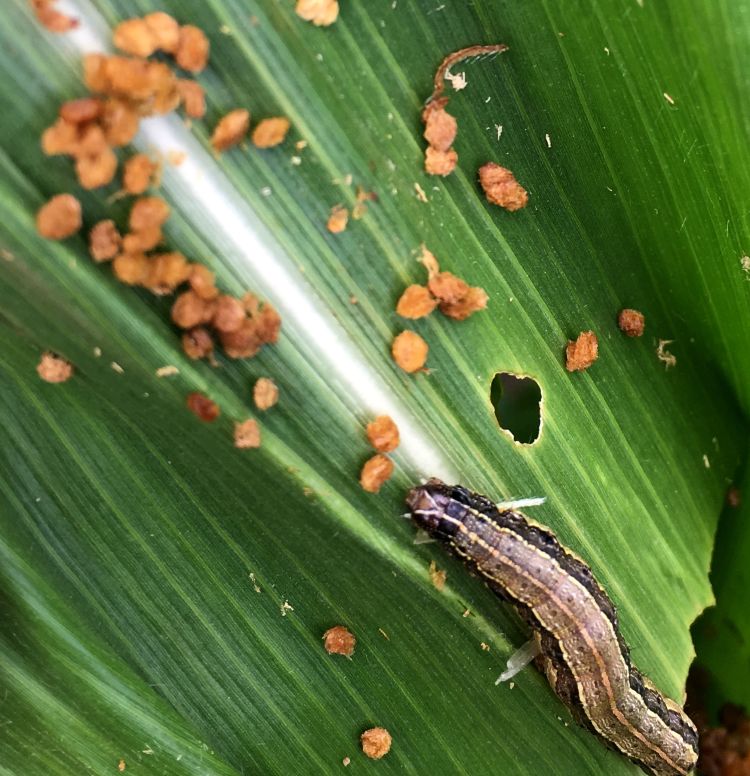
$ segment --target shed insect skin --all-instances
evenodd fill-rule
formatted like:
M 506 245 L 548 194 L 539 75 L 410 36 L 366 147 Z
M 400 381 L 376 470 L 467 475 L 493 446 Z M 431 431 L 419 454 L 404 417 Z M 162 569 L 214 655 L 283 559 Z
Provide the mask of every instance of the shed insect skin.
M 588 566 L 562 545 L 550 530 L 528 520 L 522 513 L 512 510 L 499 510 L 492 500 L 459 486 L 449 486 L 436 478 L 410 490 L 406 500 L 415 523 L 478 573 L 498 596 L 512 603 L 532 629 L 541 651 L 536 664 L 545 674 L 554 691 L 569 708 L 575 719 L 647 772 L 659 776 L 688 776 L 697 762 L 698 740 L 696 728 L 678 704 L 665 697 L 631 664 L 629 649 L 620 632 L 616 609 Z

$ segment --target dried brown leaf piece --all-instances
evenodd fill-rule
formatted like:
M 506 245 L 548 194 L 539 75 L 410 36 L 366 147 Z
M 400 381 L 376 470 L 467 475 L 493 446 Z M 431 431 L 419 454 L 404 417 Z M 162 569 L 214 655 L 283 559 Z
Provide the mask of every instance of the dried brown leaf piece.
M 199 392 L 191 392 L 186 399 L 186 404 L 189 410 L 195 414 L 199 419 L 205 422 L 214 422 L 219 416 L 221 411 L 218 405 L 208 397 Z
M 621 310 L 618 316 L 618 325 L 621 331 L 630 337 L 639 337 L 643 335 L 645 328 L 645 317 L 642 312 L 632 309 L 626 308 Z
M 377 493 L 383 485 L 392 475 L 394 468 L 393 462 L 386 456 L 381 454 L 377 454 L 366 461 L 360 473 L 360 485 L 366 491 L 372 493 Z
M 272 379 L 265 377 L 261 377 L 256 382 L 253 388 L 253 398 L 255 405 L 259 410 L 264 411 L 268 410 L 277 403 L 279 396 L 279 389 Z
M 406 330 L 397 335 L 392 344 L 392 355 L 395 362 L 400 368 L 409 373 L 415 372 L 423 368 L 426 362 L 429 348 L 423 338 L 416 333 L 410 330 Z
M 338 625 L 327 630 L 323 635 L 324 647 L 328 654 L 336 654 L 351 657 L 354 652 L 356 641 L 355 636 L 344 626 Z
M 273 117 L 261 120 L 252 133 L 252 142 L 258 148 L 264 149 L 276 146 L 283 142 L 290 127 L 290 123 L 288 119 L 284 117 Z
M 489 162 L 479 168 L 479 178 L 486 197 L 489 202 L 502 207 L 510 211 L 516 211 L 525 207 L 528 201 L 528 193 L 517 181 L 511 171 L 493 162 Z
M 311 22 L 317 26 L 329 26 L 335 22 L 339 13 L 339 5 L 338 0 L 297 0 L 295 11 L 298 16 L 307 21 Z
M 365 731 L 361 735 L 361 744 L 363 753 L 368 757 L 372 759 L 380 759 L 386 755 L 390 750 L 392 743 L 392 738 L 389 732 L 384 728 L 380 727 L 376 727 Z
M 379 452 L 383 453 L 390 452 L 396 449 L 400 442 L 399 430 L 396 424 L 390 416 L 386 415 L 382 415 L 375 418 L 374 420 L 367 424 L 366 431 L 368 439 L 373 448 Z
M 222 117 L 214 130 L 211 139 L 211 144 L 216 152 L 222 152 L 239 143 L 245 138 L 250 124 L 250 113 L 245 109 L 235 109 Z
M 234 446 L 239 449 L 250 449 L 259 448 L 261 444 L 261 434 L 259 425 L 255 419 L 249 419 L 243 422 L 235 424 L 234 431 Z
M 36 227 L 39 234 L 46 239 L 61 240 L 73 235 L 82 227 L 82 212 L 80 203 L 72 194 L 60 194 L 53 197 L 39 209 L 36 215 Z
M 179 40 L 175 53 L 175 59 L 179 67 L 194 73 L 202 71 L 207 64 L 210 48 L 210 44 L 204 32 L 198 27 L 191 25 L 185 25 L 180 28 Z
M 94 261 L 99 262 L 112 260 L 119 252 L 122 242 L 121 236 L 113 220 L 107 219 L 101 221 L 94 225 L 89 234 L 89 251 Z
M 581 333 L 575 341 L 569 341 L 566 347 L 566 369 L 569 371 L 582 371 L 587 369 L 598 359 L 598 340 L 593 331 L 587 331 Z
M 415 284 L 408 286 L 399 299 L 396 307 L 396 311 L 399 316 L 411 319 L 418 319 L 430 314 L 435 308 L 438 302 L 432 295 L 427 287 Z
M 73 374 L 74 369 L 72 364 L 65 359 L 52 352 L 44 352 L 36 368 L 37 373 L 42 380 L 51 383 L 59 383 L 66 382 Z

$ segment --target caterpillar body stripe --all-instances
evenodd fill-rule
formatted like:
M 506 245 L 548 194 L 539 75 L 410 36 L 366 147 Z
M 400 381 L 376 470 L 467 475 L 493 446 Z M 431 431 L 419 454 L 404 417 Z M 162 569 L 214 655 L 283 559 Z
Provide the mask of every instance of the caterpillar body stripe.
M 551 531 L 528 520 L 521 512 L 500 509 L 489 499 L 459 486 L 449 486 L 435 478 L 411 490 L 406 499 L 414 522 L 475 570 L 498 596 L 512 603 L 532 629 L 541 651 L 537 661 L 553 689 L 571 711 L 575 719 L 645 770 L 658 776 L 688 776 L 697 762 L 698 736 L 694 725 L 679 705 L 662 695 L 631 663 L 629 649 L 620 632 L 615 606 L 585 563 L 560 544 Z

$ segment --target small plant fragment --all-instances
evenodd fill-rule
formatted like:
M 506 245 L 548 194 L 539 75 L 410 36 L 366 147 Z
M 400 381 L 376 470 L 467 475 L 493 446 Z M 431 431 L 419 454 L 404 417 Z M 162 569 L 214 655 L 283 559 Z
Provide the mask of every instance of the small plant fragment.
M 456 167 L 458 156 L 452 146 L 457 133 L 457 123 L 455 117 L 445 111 L 450 98 L 442 96 L 446 79 L 450 80 L 456 91 L 466 86 L 464 75 L 456 76 L 450 74 L 450 67 L 462 60 L 473 57 L 504 52 L 508 47 L 504 44 L 470 46 L 452 53 L 445 57 L 435 73 L 433 91 L 427 102 L 422 114 L 422 120 L 425 125 L 424 136 L 428 144 L 425 154 L 425 170 L 428 174 L 445 176 L 450 174 Z
M 392 743 L 392 738 L 389 732 L 385 729 L 381 727 L 377 727 L 366 730 L 360 737 L 363 754 L 372 759 L 380 759 L 386 755 L 390 750 Z
M 255 419 L 248 419 L 243 422 L 235 424 L 234 431 L 234 446 L 239 449 L 250 449 L 259 448 L 261 444 L 261 435 L 259 425 Z
M 39 234 L 46 239 L 61 240 L 69 237 L 79 231 L 82 225 L 82 214 L 80 202 L 71 194 L 60 194 L 53 197 L 39 209 L 36 215 L 36 227 Z
M 126 762 L 125 760 L 121 758 L 118 762 L 118 771 L 123 773 L 126 769 Z
M 298 16 L 306 21 L 310 21 L 317 26 L 329 26 L 335 22 L 339 13 L 339 5 L 338 0 L 297 0 L 295 11 Z
M 344 626 L 338 625 L 327 630 L 323 635 L 324 647 L 328 654 L 336 654 L 351 657 L 355 650 L 356 640 L 355 636 Z
M 595 334 L 591 331 L 581 332 L 575 341 L 569 341 L 566 347 L 566 369 L 571 372 L 576 371 L 582 371 L 587 369 L 598 359 L 598 340 Z
M 89 252 L 94 261 L 101 262 L 112 260 L 119 253 L 122 242 L 122 238 L 114 222 L 110 219 L 100 221 L 93 226 L 89 234 Z
M 284 117 L 274 117 L 261 120 L 252 133 L 252 142 L 258 148 L 264 149 L 273 147 L 281 144 L 284 140 L 290 127 L 290 121 Z
M 493 162 L 488 162 L 479 169 L 479 179 L 487 200 L 491 203 L 502 207 L 511 212 L 524 208 L 528 201 L 528 193 L 517 181 L 511 171 Z
M 383 453 L 391 452 L 397 448 L 400 442 L 400 437 L 398 427 L 389 415 L 382 415 L 377 417 L 367 425 L 366 431 L 369 442 L 376 451 Z
M 348 223 L 349 215 L 348 209 L 341 205 L 335 205 L 332 209 L 326 225 L 329 232 L 336 234 L 343 232 L 346 228 Z
M 52 33 L 64 33 L 76 28 L 79 24 L 78 19 L 71 17 L 55 8 L 57 0 L 30 0 L 31 7 L 39 23 Z
M 186 405 L 190 411 L 194 413 L 199 419 L 205 422 L 213 422 L 220 416 L 220 408 L 215 402 L 200 392 L 191 392 L 186 399 Z
M 210 141 L 212 146 L 217 153 L 222 152 L 235 145 L 241 142 L 245 137 L 249 128 L 250 120 L 250 113 L 245 109 L 235 109 L 222 117 L 215 128 Z
M 430 579 L 433 585 L 438 591 L 443 591 L 447 577 L 447 572 L 438 568 L 434 560 L 430 562 L 429 571 Z
M 72 377 L 74 370 L 73 365 L 65 359 L 51 352 L 44 352 L 36 368 L 37 373 L 42 380 L 53 384 L 66 382 Z
M 392 475 L 394 468 L 393 462 L 386 456 L 382 454 L 377 454 L 366 461 L 361 471 L 360 478 L 360 484 L 363 489 L 370 493 L 378 493 L 380 489 Z
M 416 333 L 410 330 L 405 330 L 396 336 L 392 344 L 392 356 L 397 365 L 406 372 L 411 373 L 415 372 L 423 368 L 426 362 L 429 348 L 423 338 Z
M 253 398 L 256 408 L 263 411 L 270 409 L 277 403 L 279 396 L 279 391 L 277 386 L 272 379 L 265 377 L 261 377 L 256 382 L 253 389 Z
M 671 344 L 674 340 L 665 340 L 659 339 L 657 346 L 656 353 L 658 360 L 665 364 L 665 369 L 676 366 L 677 360 L 675 356 L 671 352 L 666 349 L 667 345 Z
M 621 310 L 618 316 L 618 325 L 621 331 L 630 337 L 639 337 L 643 335 L 645 328 L 645 317 L 642 312 L 632 309 L 626 308 Z

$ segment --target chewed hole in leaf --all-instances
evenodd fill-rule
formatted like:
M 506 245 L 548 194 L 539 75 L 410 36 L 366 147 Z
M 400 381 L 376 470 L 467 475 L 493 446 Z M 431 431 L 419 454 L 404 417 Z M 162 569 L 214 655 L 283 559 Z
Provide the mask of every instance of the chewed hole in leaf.
M 541 387 L 533 378 L 500 371 L 493 378 L 490 390 L 490 398 L 498 424 L 504 430 L 510 433 L 515 442 L 521 444 L 532 444 L 537 441 L 541 430 L 541 404 L 542 396 Z

